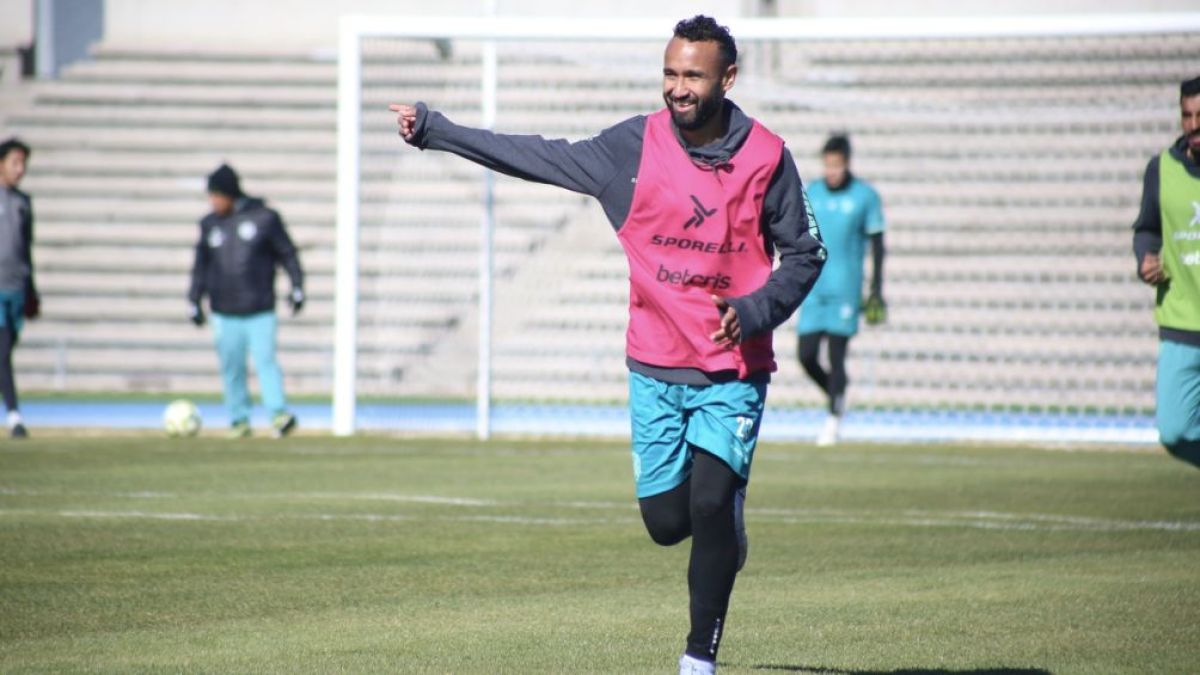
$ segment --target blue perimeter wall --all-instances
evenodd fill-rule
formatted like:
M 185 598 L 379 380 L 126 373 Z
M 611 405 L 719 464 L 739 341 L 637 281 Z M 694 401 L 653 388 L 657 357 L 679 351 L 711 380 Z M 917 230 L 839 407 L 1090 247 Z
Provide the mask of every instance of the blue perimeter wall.
M 843 441 L 919 442 L 986 441 L 1014 442 L 1155 444 L 1158 440 L 1153 417 L 1057 413 L 849 411 L 842 424 Z M 491 429 L 498 434 L 628 437 L 630 426 L 627 407 L 538 404 L 493 404 Z M 168 401 L 32 400 L 23 401 L 22 413 L 32 433 L 45 428 L 161 429 L 161 415 Z M 401 404 L 359 403 L 357 417 L 359 429 L 370 432 L 429 433 L 473 433 L 475 429 L 475 408 L 473 404 Z M 768 440 L 807 441 L 814 439 L 826 416 L 822 409 L 767 409 L 759 438 Z M 302 429 L 328 431 L 331 426 L 331 407 L 326 403 L 302 403 L 292 406 Z M 207 430 L 223 429 L 229 422 L 221 403 L 200 401 L 199 406 Z M 264 430 L 269 427 L 266 412 L 256 407 L 253 425 Z

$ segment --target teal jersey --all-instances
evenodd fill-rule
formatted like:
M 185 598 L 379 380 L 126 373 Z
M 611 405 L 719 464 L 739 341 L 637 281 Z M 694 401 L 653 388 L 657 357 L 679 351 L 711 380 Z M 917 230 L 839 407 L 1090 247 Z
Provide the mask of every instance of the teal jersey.
M 818 180 L 808 185 L 807 195 L 814 212 L 828 255 L 826 263 L 809 296 L 853 300 L 856 306 L 861 301 L 863 281 L 863 265 L 867 241 L 870 235 L 883 233 L 885 226 L 880 197 L 872 185 L 853 176 L 845 188 L 834 191 L 829 189 L 824 180 Z

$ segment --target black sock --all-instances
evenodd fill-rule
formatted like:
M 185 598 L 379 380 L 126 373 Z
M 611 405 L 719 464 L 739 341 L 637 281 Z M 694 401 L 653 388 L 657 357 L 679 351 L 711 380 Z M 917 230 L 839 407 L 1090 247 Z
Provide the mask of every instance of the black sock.
M 724 626 L 727 609 L 737 571 L 738 545 L 734 520 L 734 494 L 742 483 L 741 478 L 719 459 L 693 447 L 694 464 L 691 479 L 691 497 L 690 508 L 693 536 L 688 575 L 691 628 L 687 641 L 686 654 L 715 662 Z
M 12 364 L 12 354 L 15 343 L 15 336 L 11 328 L 6 327 L 0 330 L 0 392 L 3 396 L 4 403 L 8 411 L 18 410 L 18 400 L 15 385 Z

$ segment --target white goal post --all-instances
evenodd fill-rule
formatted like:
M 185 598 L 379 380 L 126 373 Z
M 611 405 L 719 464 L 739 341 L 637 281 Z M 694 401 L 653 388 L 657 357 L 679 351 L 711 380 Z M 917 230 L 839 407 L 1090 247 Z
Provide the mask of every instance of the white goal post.
M 332 431 L 337 435 L 351 435 L 356 429 L 359 263 L 360 181 L 362 105 L 362 43 L 365 38 L 384 38 L 476 41 L 484 45 L 480 99 L 485 127 L 494 120 L 496 101 L 496 52 L 487 50 L 488 43 L 525 41 L 656 40 L 666 42 L 678 17 L 625 19 L 511 17 L 472 18 L 400 16 L 346 16 L 340 20 L 338 53 L 336 253 Z M 737 40 L 787 40 L 987 38 L 1122 34 L 1191 31 L 1200 32 L 1200 12 L 1126 15 L 1066 15 L 940 18 L 916 17 L 882 18 L 734 18 L 723 20 Z M 484 213 L 481 226 L 479 353 L 480 364 L 477 391 L 477 434 L 485 439 L 490 432 L 490 392 L 491 233 L 493 228 L 489 188 L 484 188 Z M 649 72 L 654 72 L 658 64 L 646 63 Z

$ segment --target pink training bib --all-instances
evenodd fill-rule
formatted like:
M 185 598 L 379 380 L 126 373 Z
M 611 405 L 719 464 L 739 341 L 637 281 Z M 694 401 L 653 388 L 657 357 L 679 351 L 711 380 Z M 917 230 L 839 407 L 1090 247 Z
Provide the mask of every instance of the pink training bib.
M 642 154 L 630 214 L 618 232 L 630 269 L 630 318 L 627 333 L 627 353 L 632 359 L 655 366 L 696 368 L 708 372 L 736 370 L 740 379 L 760 370 L 775 371 L 771 332 L 749 338 L 729 349 L 716 346 L 709 336 L 720 328 L 720 315 L 710 296 L 731 297 L 746 295 L 764 285 L 772 270 L 772 261 L 765 251 L 761 221 L 764 197 L 781 155 L 784 141 L 755 122 L 745 142 L 727 164 L 711 167 L 694 163 L 673 133 L 668 109 L 647 116 Z

